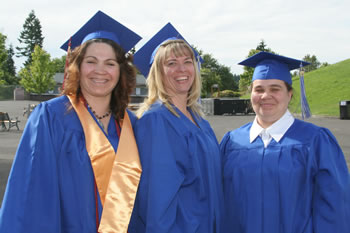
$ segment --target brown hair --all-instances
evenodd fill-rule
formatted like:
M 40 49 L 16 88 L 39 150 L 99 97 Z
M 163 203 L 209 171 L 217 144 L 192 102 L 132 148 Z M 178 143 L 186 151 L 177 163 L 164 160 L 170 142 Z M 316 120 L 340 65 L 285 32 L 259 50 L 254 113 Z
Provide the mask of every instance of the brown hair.
M 288 92 L 293 91 L 293 89 L 292 85 L 288 83 L 285 81 L 282 82 L 284 83 L 286 87 Z M 248 88 L 249 92 L 251 93 L 253 89 L 253 81 Z
M 84 57 L 86 53 L 87 48 L 93 43 L 105 43 L 110 45 L 113 49 L 116 55 L 116 59 L 120 66 L 120 75 L 119 80 L 115 88 L 113 89 L 111 97 L 110 106 L 112 112 L 114 116 L 118 121 L 124 117 L 124 112 L 128 105 L 130 101 L 130 95 L 133 91 L 136 84 L 136 69 L 132 64 L 133 56 L 130 54 L 126 54 L 122 47 L 116 43 L 110 40 L 106 39 L 94 39 L 88 41 L 81 45 L 75 48 L 69 56 L 69 65 L 67 71 L 67 77 L 64 83 L 64 89 L 61 94 L 66 95 L 75 95 L 76 98 L 75 101 L 78 101 L 81 95 L 80 84 L 80 67 Z

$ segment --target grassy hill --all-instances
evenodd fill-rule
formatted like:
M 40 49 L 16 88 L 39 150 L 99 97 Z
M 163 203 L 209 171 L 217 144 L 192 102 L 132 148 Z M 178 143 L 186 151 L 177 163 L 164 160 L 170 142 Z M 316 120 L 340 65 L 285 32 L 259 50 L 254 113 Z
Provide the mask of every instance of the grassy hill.
M 304 78 L 306 94 L 311 111 L 313 115 L 335 116 L 339 116 L 339 102 L 343 100 L 350 100 L 350 58 L 341 62 L 327 66 L 305 74 Z M 290 105 L 290 110 L 295 113 L 300 113 L 300 86 L 299 77 L 293 77 L 293 83 L 294 93 L 293 100 Z

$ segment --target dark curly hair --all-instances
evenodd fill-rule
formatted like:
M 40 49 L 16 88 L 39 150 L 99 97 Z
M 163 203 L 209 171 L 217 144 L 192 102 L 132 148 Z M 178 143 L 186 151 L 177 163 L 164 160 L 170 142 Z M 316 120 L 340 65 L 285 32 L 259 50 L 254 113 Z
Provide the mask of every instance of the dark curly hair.
M 80 67 L 85 55 L 87 48 L 93 43 L 105 43 L 110 45 L 113 49 L 116 55 L 116 59 L 119 64 L 120 68 L 120 75 L 119 80 L 116 86 L 112 92 L 110 104 L 110 108 L 114 116 L 118 121 L 124 118 L 124 112 L 128 105 L 130 101 L 130 95 L 133 91 L 136 84 L 136 70 L 133 64 L 132 65 L 133 57 L 131 54 L 126 54 L 123 48 L 116 43 L 110 40 L 106 39 L 94 39 L 86 42 L 80 46 L 76 47 L 69 55 L 69 65 L 67 71 L 67 77 L 64 82 L 64 88 L 61 93 L 63 95 L 75 95 L 76 98 L 75 101 L 78 101 L 81 96 L 80 81 Z

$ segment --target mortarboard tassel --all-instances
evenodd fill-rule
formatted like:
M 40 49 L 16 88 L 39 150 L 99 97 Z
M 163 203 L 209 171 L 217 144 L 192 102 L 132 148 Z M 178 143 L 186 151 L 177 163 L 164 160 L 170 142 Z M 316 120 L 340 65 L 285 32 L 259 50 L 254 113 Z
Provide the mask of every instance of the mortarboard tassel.
M 311 113 L 308 102 L 307 101 L 305 90 L 304 77 L 304 72 L 303 67 L 301 62 L 300 66 L 299 75 L 300 79 L 300 83 L 301 103 L 301 107 L 302 119 L 311 117 L 312 114 Z
M 198 67 L 198 72 L 200 72 L 201 68 L 201 58 L 199 54 L 196 56 L 196 59 Z
M 66 58 L 64 73 L 64 79 L 62 85 L 62 91 L 64 88 L 64 84 L 66 79 L 68 66 L 69 64 L 69 56 L 71 48 L 71 43 L 72 37 L 70 37 L 68 45 L 67 53 Z

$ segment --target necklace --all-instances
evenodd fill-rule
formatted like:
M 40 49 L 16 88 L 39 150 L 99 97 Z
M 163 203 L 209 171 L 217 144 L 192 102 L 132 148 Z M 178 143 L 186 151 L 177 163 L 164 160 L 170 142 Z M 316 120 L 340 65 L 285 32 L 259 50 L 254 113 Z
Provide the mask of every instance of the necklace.
M 111 110 L 109 109 L 105 114 L 101 116 L 97 115 L 97 114 L 92 108 L 89 104 L 87 104 L 88 106 L 91 110 L 95 117 L 99 120 L 103 119 L 103 118 L 107 117 L 111 114 Z

